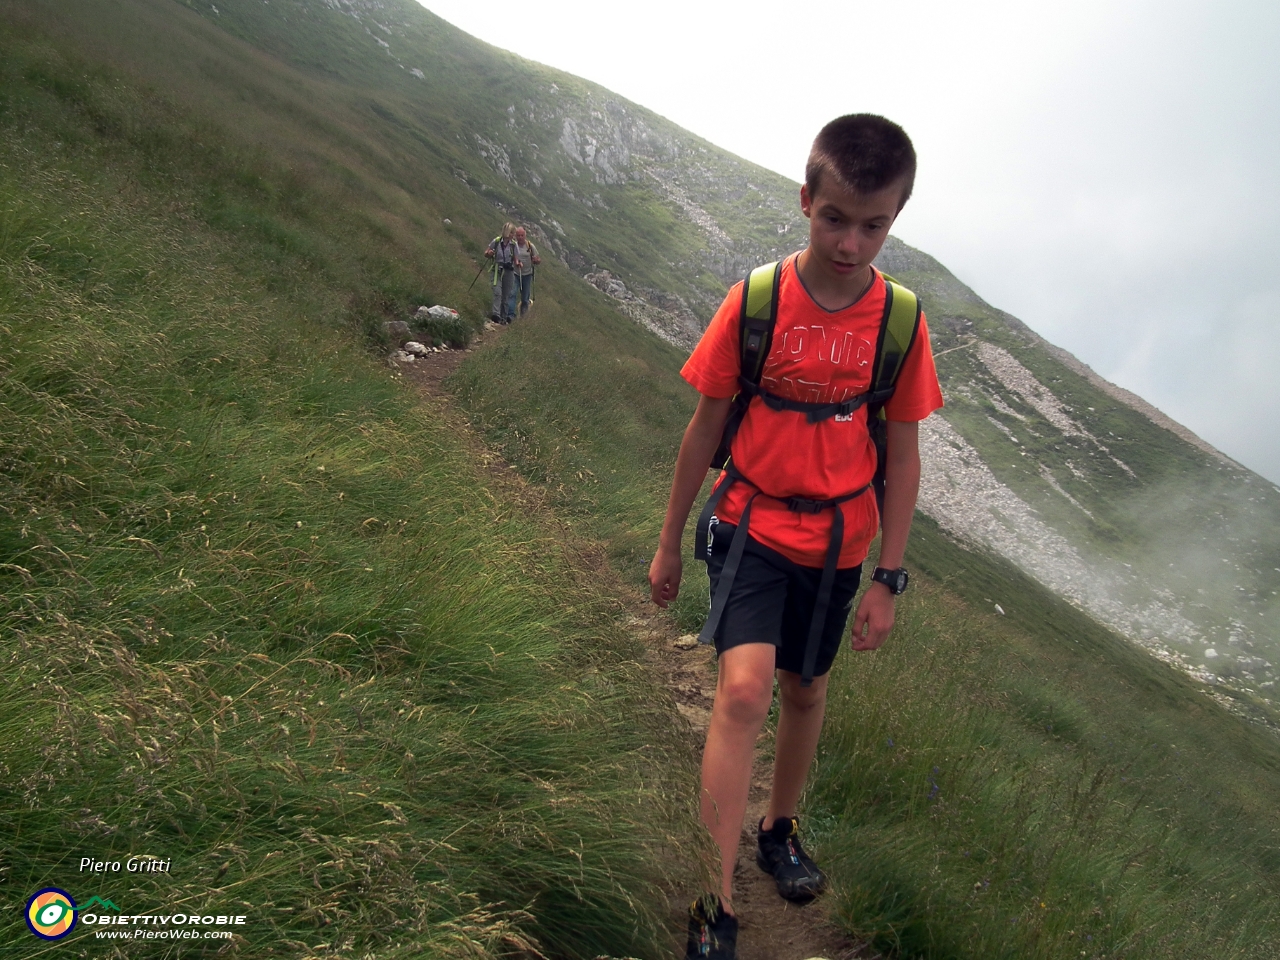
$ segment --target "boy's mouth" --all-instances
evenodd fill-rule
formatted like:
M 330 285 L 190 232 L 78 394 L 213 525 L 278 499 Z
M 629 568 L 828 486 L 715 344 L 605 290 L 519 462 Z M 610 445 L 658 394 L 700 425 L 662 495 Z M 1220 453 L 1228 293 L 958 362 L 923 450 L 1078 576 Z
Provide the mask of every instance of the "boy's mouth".
M 849 263 L 833 260 L 831 263 L 834 270 L 839 273 L 846 274 L 856 271 L 860 266 L 855 263 Z

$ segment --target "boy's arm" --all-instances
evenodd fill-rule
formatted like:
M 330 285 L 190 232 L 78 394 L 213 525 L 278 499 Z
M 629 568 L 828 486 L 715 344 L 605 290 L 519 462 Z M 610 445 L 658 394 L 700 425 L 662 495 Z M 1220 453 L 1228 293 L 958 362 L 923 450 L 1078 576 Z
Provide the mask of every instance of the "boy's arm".
M 919 426 L 917 422 L 891 421 L 887 422 L 887 445 L 884 508 L 881 524 L 881 544 L 878 566 L 895 570 L 903 565 L 906 545 L 918 495 L 921 469 L 918 441 Z M 885 585 L 876 582 L 871 584 L 863 596 L 854 619 L 852 645 L 855 650 L 874 650 L 883 644 L 894 624 L 895 597 Z
M 652 601 L 662 609 L 677 597 L 682 573 L 681 542 L 690 510 L 703 485 L 712 458 L 720 442 L 732 402 L 731 398 L 713 398 L 703 395 L 685 433 L 677 459 L 668 506 L 658 548 L 650 567 L 649 576 Z

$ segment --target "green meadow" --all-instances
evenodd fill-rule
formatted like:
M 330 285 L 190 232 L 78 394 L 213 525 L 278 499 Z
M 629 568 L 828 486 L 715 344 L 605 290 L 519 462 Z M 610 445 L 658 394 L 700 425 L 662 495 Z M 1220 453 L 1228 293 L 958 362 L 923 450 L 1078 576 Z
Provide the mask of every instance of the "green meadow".
M 550 956 L 657 955 L 671 875 L 660 854 L 692 833 L 673 800 L 689 792 L 689 750 L 669 734 L 669 707 L 637 664 L 638 648 L 617 626 L 618 604 L 604 583 L 586 578 L 556 540 L 558 526 L 496 483 L 475 458 L 457 414 L 422 400 L 393 377 L 364 334 L 363 305 L 383 297 L 397 264 L 327 255 L 343 238 L 307 209 L 325 198 L 297 184 L 288 230 L 259 183 L 218 191 L 244 171 L 198 154 L 184 158 L 176 130 L 152 154 L 99 138 L 82 97 L 119 95 L 112 82 L 67 70 L 67 92 L 47 60 L 24 66 L 10 44 L 0 171 L 0 326 L 5 341 L 0 392 L 1 641 L 8 689 L 0 707 L 0 882 L 4 900 L 0 955 L 34 955 L 21 905 L 44 884 L 109 898 L 124 910 L 244 913 L 251 919 L 233 950 L 242 955 L 506 956 L 533 945 Z M 132 854 L 171 858 L 173 875 L 83 876 L 80 858 L 123 859 Z M 95 952 L 91 934 L 78 931 L 69 949 Z M 186 163 L 148 168 L 156 153 Z
M 447 49 L 426 112 L 414 114 L 359 38 L 297 18 L 287 44 L 263 25 L 294 7 L 225 3 L 225 28 L 169 0 L 130 0 L 108 6 L 15 1 L 0 11 L 0 647 L 7 681 L 0 714 L 0 956 L 138 956 L 81 928 L 60 946 L 34 940 L 20 916 L 27 897 L 46 884 L 113 900 L 122 910 L 245 913 L 250 922 L 232 943 L 149 944 L 148 956 L 536 958 L 670 957 L 669 902 L 695 888 L 694 743 L 625 627 L 624 597 L 642 586 L 681 432 L 695 400 L 678 376 L 681 353 L 642 330 L 558 263 L 539 274 L 535 317 L 470 355 L 447 383 L 453 401 L 424 399 L 383 362 L 382 323 L 425 303 L 450 303 L 477 324 L 489 291 L 468 286 L 500 213 L 448 143 L 499 108 L 467 84 L 487 70 L 509 82 L 525 68 L 405 7 L 425 42 Z M 803 813 L 831 876 L 837 921 L 885 955 L 928 959 L 1274 957 L 1280 953 L 1280 742 L 1003 563 L 965 549 L 920 518 L 908 560 L 916 579 L 884 650 L 839 661 L 827 735 Z M 618 256 L 661 265 L 688 253 L 689 236 L 638 193 L 628 215 L 650 225 L 619 243 Z M 123 859 L 132 854 L 172 859 L 171 875 L 82 875 L 80 858 Z M 673 626 L 693 630 L 705 605 L 705 579 L 690 558 Z M 486 469 L 486 446 L 517 468 L 519 481 Z

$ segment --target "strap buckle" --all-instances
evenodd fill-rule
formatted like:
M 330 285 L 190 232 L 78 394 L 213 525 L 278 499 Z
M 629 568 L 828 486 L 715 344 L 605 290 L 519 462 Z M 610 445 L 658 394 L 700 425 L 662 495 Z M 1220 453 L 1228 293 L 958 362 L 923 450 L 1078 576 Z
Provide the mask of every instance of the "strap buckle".
M 817 514 L 834 505 L 828 500 L 816 500 L 794 496 L 788 498 L 785 502 L 788 510 L 799 513 Z

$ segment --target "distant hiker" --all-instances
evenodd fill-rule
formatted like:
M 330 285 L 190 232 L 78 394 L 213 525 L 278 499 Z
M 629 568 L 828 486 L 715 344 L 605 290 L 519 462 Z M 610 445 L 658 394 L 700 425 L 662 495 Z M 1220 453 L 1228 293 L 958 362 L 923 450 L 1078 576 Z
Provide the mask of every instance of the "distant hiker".
M 732 288 L 681 373 L 701 396 L 680 448 L 663 530 L 649 573 L 652 600 L 663 609 L 677 597 L 682 573 L 681 542 L 689 512 L 713 460 L 726 466 L 698 524 L 697 556 L 707 563 L 712 589 L 711 613 L 700 639 L 715 644 L 719 660 L 716 694 L 702 762 L 700 814 L 720 852 L 720 891 L 699 897 L 690 907 L 688 960 L 733 960 L 737 935 L 732 880 L 752 772 L 754 744 L 771 707 L 775 676 L 780 694 L 773 779 L 767 814 L 757 826 L 757 864 L 774 878 L 781 897 L 808 901 L 824 889 L 825 877 L 801 846 L 796 811 L 821 731 L 830 667 L 840 647 L 870 544 L 882 525 L 879 564 L 853 618 L 852 648 L 863 652 L 880 648 L 894 624 L 895 599 L 907 586 L 903 560 L 920 481 L 918 422 L 943 405 L 926 326 L 914 294 L 887 279 L 871 265 L 911 192 L 916 168 L 915 150 L 903 129 L 881 117 L 863 114 L 841 117 L 824 127 L 812 146 L 799 205 L 810 223 L 808 247 L 778 264 L 760 268 Z M 883 467 L 883 508 L 875 497 L 877 466 Z
M 516 300 L 519 295 L 519 316 L 523 317 L 527 313 L 532 301 L 532 289 L 535 267 L 542 262 L 534 244 L 526 239 L 526 231 L 524 227 L 516 227 L 514 237 L 516 252 L 516 270 L 517 282 L 511 294 L 507 309 L 507 315 L 512 317 L 516 316 Z
M 491 281 L 493 288 L 493 299 L 490 319 L 499 323 L 509 322 L 510 314 L 507 307 L 516 283 L 514 226 L 511 222 L 503 223 L 501 234 L 492 240 L 483 256 L 494 261 L 491 276 Z

